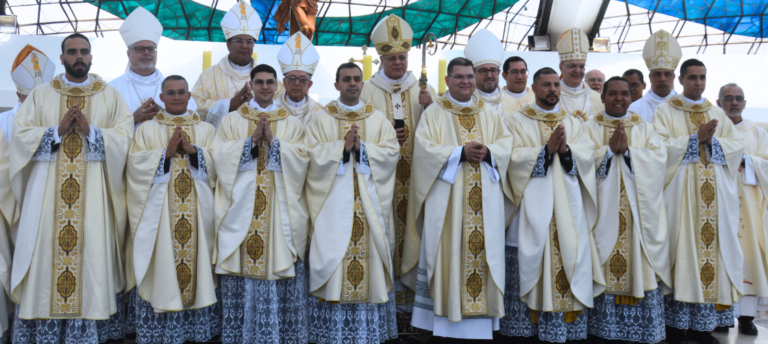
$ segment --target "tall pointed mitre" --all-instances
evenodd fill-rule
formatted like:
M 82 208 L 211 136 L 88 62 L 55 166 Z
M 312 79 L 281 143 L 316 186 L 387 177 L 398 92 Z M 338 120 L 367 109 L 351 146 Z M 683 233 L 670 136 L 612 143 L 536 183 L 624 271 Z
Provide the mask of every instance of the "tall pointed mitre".
M 395 53 L 408 52 L 411 47 L 413 36 L 413 31 L 411 27 L 406 21 L 399 17 L 391 14 L 380 21 L 373 29 L 371 35 L 371 40 L 375 47 L 379 55 L 387 55 Z
M 557 49 L 561 63 L 562 62 L 577 60 L 586 61 L 589 48 L 589 41 L 585 33 L 580 28 L 571 28 L 559 36 L 557 43 Z
M 306 72 L 310 74 L 314 74 L 317 65 L 320 57 L 314 46 L 308 38 L 298 30 L 282 46 L 277 55 L 277 59 L 280 65 L 283 74 L 297 70 Z
M 649 70 L 659 69 L 676 70 L 678 64 L 682 57 L 682 50 L 675 37 L 665 30 L 660 30 L 656 32 L 646 41 L 643 52 L 643 57 Z
M 23 95 L 29 95 L 34 87 L 51 81 L 53 77 L 56 68 L 54 62 L 50 59 L 40 50 L 30 45 L 26 45 L 17 56 L 13 63 L 11 71 L 11 76 L 16 86 L 17 92 Z
M 129 47 L 138 41 L 147 40 L 151 41 L 158 45 L 163 32 L 163 27 L 159 20 L 151 13 L 139 5 L 125 20 L 120 27 L 119 31 L 127 47 Z
M 465 48 L 464 53 L 466 58 L 473 62 L 474 67 L 490 63 L 496 64 L 500 69 L 504 60 L 504 49 L 502 44 L 498 38 L 490 31 L 485 29 L 481 29 L 473 34 L 470 38 Z
M 237 2 L 224 16 L 220 24 L 227 40 L 237 35 L 245 34 L 251 36 L 257 41 L 262 27 L 262 22 L 257 12 L 249 5 L 251 4 L 242 0 Z

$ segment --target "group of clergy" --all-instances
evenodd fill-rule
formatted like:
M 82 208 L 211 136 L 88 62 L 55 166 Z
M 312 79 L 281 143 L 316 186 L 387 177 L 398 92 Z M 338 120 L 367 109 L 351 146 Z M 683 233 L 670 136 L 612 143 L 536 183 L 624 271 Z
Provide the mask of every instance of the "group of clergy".
M 108 83 L 89 71 L 93 59 L 87 37 L 76 33 L 63 39 L 61 60 L 66 73 L 54 76 L 55 63 L 38 49 L 28 45 L 17 55 L 12 72 L 20 104 L 0 116 L 0 245 L 0 329 L 16 343 L 100 343 L 133 337 L 139 343 L 178 344 L 220 337 L 222 343 L 380 343 L 398 336 L 397 313 L 403 313 L 413 326 L 447 338 L 492 339 L 496 330 L 501 335 L 557 343 L 577 340 L 686 343 L 688 338 L 707 344 L 719 342 L 709 332 L 729 330 L 738 314 L 741 333 L 756 334 L 752 319 L 768 294 L 768 259 L 764 242 L 768 225 L 768 132 L 740 116 L 746 103 L 742 89 L 733 83 L 721 88 L 716 107 L 703 97 L 708 69 L 695 58 L 680 64 L 681 95 L 673 87 L 682 52 L 675 38 L 662 29 L 648 39 L 643 54 L 652 88 L 644 95 L 643 73 L 607 79 L 600 95 L 584 82 L 589 40 L 578 27 L 566 31 L 557 42 L 561 71 L 542 67 L 529 81 L 526 61 L 516 55 L 507 59 L 499 38 L 485 29 L 473 33 L 462 57 L 448 63 L 445 94 L 438 96 L 429 85 L 421 86 L 407 67 L 414 32 L 404 19 L 389 14 L 374 27 L 370 38 L 381 58 L 382 68 L 364 83 L 361 69 L 352 62 L 339 65 L 334 81 L 340 97 L 323 106 L 307 95 L 320 57 L 310 40 L 298 31 L 279 50 L 280 72 L 251 58 L 262 24 L 249 2 L 237 2 L 221 22 L 230 54 L 204 71 L 192 88 L 182 76 L 164 76 L 154 67 L 163 26 L 149 11 L 137 6 L 120 27 L 130 62 L 124 75 Z

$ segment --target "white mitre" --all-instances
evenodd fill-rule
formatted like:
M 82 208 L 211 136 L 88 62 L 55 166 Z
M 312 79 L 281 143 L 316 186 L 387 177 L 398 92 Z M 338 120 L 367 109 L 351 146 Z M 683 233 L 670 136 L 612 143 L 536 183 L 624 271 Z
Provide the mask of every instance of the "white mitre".
M 130 15 L 128 15 L 120 27 L 119 31 L 125 43 L 128 47 L 139 41 L 148 40 L 158 45 L 163 32 L 163 26 L 155 16 L 139 5 Z
M 320 57 L 314 46 L 308 38 L 299 31 L 289 38 L 282 46 L 277 55 L 277 59 L 280 65 L 283 74 L 297 70 L 307 72 L 312 76 L 319 61 Z
M 19 53 L 13 63 L 11 71 L 11 77 L 15 84 L 17 92 L 22 95 L 29 95 L 34 87 L 51 81 L 53 77 L 56 68 L 54 62 L 50 59 L 41 51 L 30 45 L 26 45 Z
M 660 30 L 656 32 L 646 41 L 643 52 L 643 58 L 649 70 L 659 69 L 676 70 L 677 66 L 682 57 L 682 50 L 675 37 L 665 30 Z
M 411 48 L 413 36 L 413 31 L 410 25 L 403 19 L 395 15 L 391 14 L 380 21 L 373 29 L 371 35 L 371 40 L 379 55 L 383 56 L 395 53 L 408 52 Z
M 498 38 L 490 31 L 485 29 L 481 29 L 473 34 L 470 38 L 465 48 L 464 53 L 466 58 L 473 62 L 474 68 L 484 64 L 492 63 L 501 68 L 504 60 L 504 49 L 502 44 Z
M 262 27 L 262 22 L 257 12 L 251 7 L 250 3 L 241 0 L 226 13 L 223 18 L 220 24 L 227 40 L 235 36 L 243 34 L 249 35 L 257 41 Z
M 563 33 L 558 39 L 557 44 L 557 49 L 559 56 L 561 62 L 576 60 L 586 61 L 589 50 L 589 41 L 585 33 L 580 28 L 571 28 Z

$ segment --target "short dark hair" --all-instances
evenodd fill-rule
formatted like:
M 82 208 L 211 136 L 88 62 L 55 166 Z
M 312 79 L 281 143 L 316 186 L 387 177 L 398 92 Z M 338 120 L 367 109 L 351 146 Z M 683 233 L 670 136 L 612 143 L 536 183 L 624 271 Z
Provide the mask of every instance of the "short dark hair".
M 533 79 L 533 83 L 536 84 L 543 74 L 544 75 L 558 74 L 555 70 L 549 67 L 545 67 L 540 69 L 534 74 Z
M 448 76 L 452 75 L 453 69 L 456 66 L 468 66 L 473 68 L 474 71 L 474 66 L 472 61 L 468 59 L 460 57 L 456 58 L 452 59 L 449 63 L 447 67 L 447 74 Z
M 170 75 L 163 80 L 161 84 L 161 91 L 162 93 L 165 89 L 166 84 L 168 81 L 172 81 L 179 80 L 183 81 L 187 84 L 187 88 L 189 85 L 186 79 L 183 77 L 179 75 Z
M 251 70 L 250 75 L 250 80 L 254 80 L 253 79 L 257 73 L 264 72 L 272 73 L 276 81 L 277 79 L 277 75 L 276 70 L 272 67 L 268 65 L 264 64 L 259 64 Z
M 642 72 L 640 70 L 636 69 L 629 69 L 623 73 L 622 77 L 625 78 L 632 75 L 635 75 L 639 78 L 641 83 L 644 83 L 644 76 Z
M 355 68 L 359 70 L 362 76 L 362 70 L 356 63 L 352 62 L 348 62 L 342 64 L 337 68 L 335 82 L 338 83 L 340 79 L 340 74 L 341 70 L 346 69 L 350 69 Z
M 504 64 L 503 65 L 503 73 L 508 73 L 511 63 L 518 62 L 523 62 L 525 65 L 527 70 L 527 62 L 522 58 L 518 56 L 512 56 L 505 60 Z
M 683 77 L 687 74 L 688 70 L 689 67 L 693 66 L 697 66 L 706 67 L 703 62 L 697 59 L 689 59 L 685 61 L 684 61 L 680 68 L 680 72 Z
M 91 44 L 88 38 L 82 34 L 80 33 L 74 33 L 69 35 L 62 40 L 61 47 L 61 51 L 63 55 L 65 52 L 65 44 L 67 40 L 74 38 L 80 38 L 86 40 L 86 42 L 88 42 L 89 49 L 91 48 Z
M 629 81 L 623 77 L 622 77 L 615 76 L 610 78 L 604 83 L 602 93 L 604 95 L 606 94 L 610 83 L 616 81 L 622 81 L 626 83 L 627 83 L 628 87 L 630 85 Z

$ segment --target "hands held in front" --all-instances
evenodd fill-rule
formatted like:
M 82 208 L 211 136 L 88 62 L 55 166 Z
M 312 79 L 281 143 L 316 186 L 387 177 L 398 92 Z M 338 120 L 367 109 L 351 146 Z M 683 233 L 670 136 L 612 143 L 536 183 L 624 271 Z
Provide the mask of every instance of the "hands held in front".
M 700 143 L 705 143 L 711 146 L 713 137 L 718 124 L 717 120 L 714 119 L 709 122 L 701 125 L 698 132 L 698 138 Z
M 567 152 L 566 137 L 564 126 L 560 123 L 555 129 L 550 136 L 548 140 L 546 145 L 548 154 L 553 154 L 556 152 L 563 154 Z
M 618 154 L 625 154 L 628 149 L 628 142 L 624 124 L 623 122 L 620 122 L 610 139 L 609 144 L 609 148 L 613 153 Z
M 194 146 L 190 144 L 184 135 L 181 127 L 177 125 L 169 141 L 168 148 L 167 146 L 165 157 L 170 159 L 175 154 L 181 152 L 177 152 L 179 148 L 186 154 L 196 154 L 197 150 Z
M 66 133 L 73 127 L 71 126 L 77 125 L 79 129 L 83 134 L 88 135 L 90 134 L 90 128 L 85 114 L 81 113 L 78 102 L 72 105 L 72 106 L 63 117 L 58 128 L 58 133 L 61 138 Z
M 483 144 L 478 142 L 473 141 L 464 145 L 464 153 L 467 160 L 477 162 L 483 161 L 487 154 L 487 148 Z
M 350 131 L 346 134 L 345 139 L 345 152 L 350 152 L 353 147 L 357 151 L 359 151 L 361 142 L 358 131 L 359 126 L 355 123 Z

